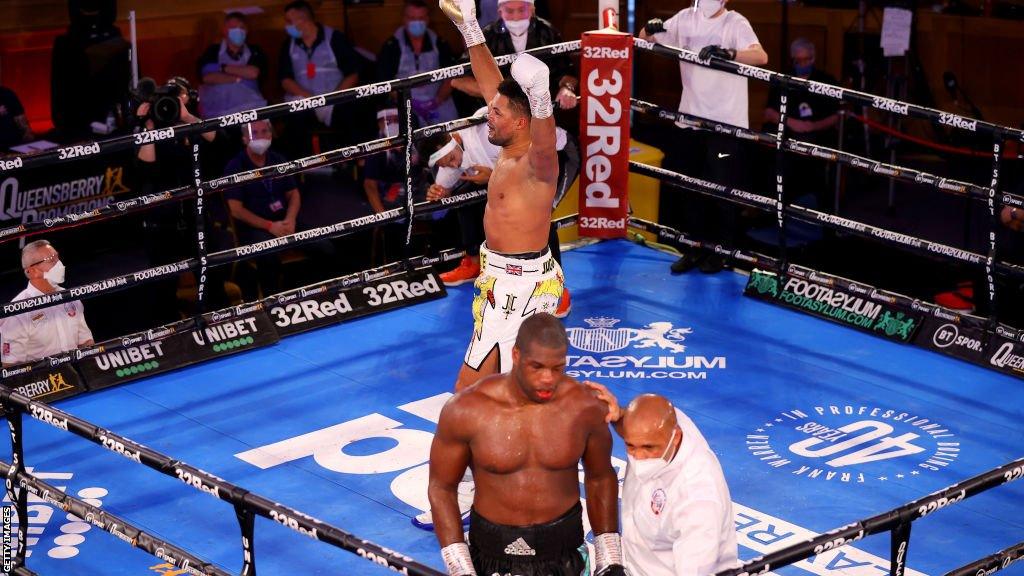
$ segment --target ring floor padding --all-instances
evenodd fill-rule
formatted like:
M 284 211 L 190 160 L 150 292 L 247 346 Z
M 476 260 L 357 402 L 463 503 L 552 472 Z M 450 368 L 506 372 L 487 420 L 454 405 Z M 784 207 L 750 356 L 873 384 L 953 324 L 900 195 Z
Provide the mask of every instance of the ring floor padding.
M 566 253 L 564 267 L 575 307 L 570 318 L 570 374 L 607 383 L 623 402 L 640 392 L 664 393 L 694 420 L 720 458 L 736 504 L 741 558 L 745 559 L 889 509 L 1024 455 L 1022 381 L 933 353 L 902 345 L 741 296 L 746 277 L 736 273 L 669 275 L 671 256 L 624 241 L 610 241 Z M 471 285 L 464 285 L 444 299 L 288 338 L 272 346 L 69 400 L 58 407 L 244 487 L 441 569 L 435 536 L 414 528 L 408 520 L 425 504 L 426 464 L 434 417 L 454 382 L 471 329 Z M 231 506 L 86 441 L 25 417 L 26 462 L 37 474 L 71 493 L 100 501 L 104 508 L 237 574 L 241 566 L 239 531 Z M 907 574 L 939 574 L 1024 539 L 1024 483 L 1013 483 L 936 512 L 913 524 Z M 29 567 L 44 576 L 176 574 L 156 559 L 38 502 L 31 510 Z M 385 574 L 371 563 L 258 517 L 255 544 L 258 574 Z M 879 576 L 887 571 L 889 539 L 881 534 L 777 572 L 784 574 L 847 574 Z M 622 441 L 615 439 L 616 464 L 626 457 Z M 1024 575 L 1023 563 L 1004 573 Z M 11 459 L 7 440 L 1 456 Z

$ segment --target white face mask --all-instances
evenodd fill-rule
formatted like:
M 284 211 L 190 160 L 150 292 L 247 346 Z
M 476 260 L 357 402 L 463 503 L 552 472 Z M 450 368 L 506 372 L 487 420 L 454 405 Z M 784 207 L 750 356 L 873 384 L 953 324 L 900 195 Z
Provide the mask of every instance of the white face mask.
M 253 139 L 248 143 L 248 147 L 254 154 L 259 155 L 263 155 L 269 148 L 272 142 L 272 139 Z
M 670 461 L 666 459 L 671 451 L 676 434 L 676 429 L 673 429 L 672 434 L 663 454 L 659 457 L 639 460 L 627 454 L 627 459 L 630 467 L 639 481 L 646 482 L 652 479 L 670 464 Z
M 65 279 L 65 268 L 62 262 L 59 259 L 52 267 L 43 274 L 43 278 L 49 282 L 50 284 L 55 286 L 63 284 Z
M 723 6 L 723 0 L 699 0 L 697 4 L 697 10 L 704 18 L 711 19 Z
M 529 19 L 520 20 L 505 21 L 505 25 L 509 32 L 513 34 L 520 35 L 527 32 L 530 23 Z

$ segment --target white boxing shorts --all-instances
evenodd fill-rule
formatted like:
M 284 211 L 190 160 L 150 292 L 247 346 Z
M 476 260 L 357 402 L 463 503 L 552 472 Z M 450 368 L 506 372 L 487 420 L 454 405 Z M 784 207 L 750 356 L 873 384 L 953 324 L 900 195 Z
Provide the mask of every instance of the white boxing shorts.
M 511 255 L 490 251 L 484 243 L 480 249 L 480 274 L 475 283 L 475 295 L 472 306 L 474 325 L 472 337 L 464 361 L 471 369 L 478 370 L 484 360 L 497 346 L 500 356 L 497 373 L 508 371 L 512 365 L 512 351 L 522 320 L 537 312 L 555 313 L 564 288 L 563 271 L 546 246 L 539 254 Z

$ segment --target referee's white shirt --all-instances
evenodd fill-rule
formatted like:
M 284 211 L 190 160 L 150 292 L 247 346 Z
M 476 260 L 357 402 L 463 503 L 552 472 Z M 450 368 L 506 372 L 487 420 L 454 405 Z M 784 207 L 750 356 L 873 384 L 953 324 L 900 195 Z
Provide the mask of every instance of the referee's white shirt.
M 84 318 L 84 307 L 80 301 L 76 300 L 32 311 L 4 319 L 0 323 L 0 357 L 5 364 L 17 364 L 35 360 L 77 348 L 93 338 Z M 27 288 L 18 294 L 12 301 L 21 300 L 44 295 L 29 283 Z
M 680 70 L 683 88 L 679 108 L 680 112 L 745 128 L 749 128 L 748 93 L 748 82 L 746 77 L 728 73 L 681 61 Z M 658 43 L 698 52 L 706 46 L 715 45 L 740 51 L 760 42 L 747 19 L 738 12 L 727 10 L 716 18 L 705 19 L 693 6 L 680 11 L 664 23 L 666 31 L 652 36 Z
M 738 565 L 736 532 L 733 508 L 727 484 L 717 458 L 691 420 L 677 410 L 677 417 L 683 436 L 679 451 L 669 465 L 645 483 L 638 480 L 631 467 L 627 468 L 623 490 L 622 519 L 622 536 L 625 564 L 630 573 L 648 576 L 707 576 Z

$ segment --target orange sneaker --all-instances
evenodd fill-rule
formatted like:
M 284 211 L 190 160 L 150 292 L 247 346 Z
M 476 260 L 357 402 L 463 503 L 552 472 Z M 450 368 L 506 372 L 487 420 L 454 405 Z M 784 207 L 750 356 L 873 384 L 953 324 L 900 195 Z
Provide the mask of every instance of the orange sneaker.
M 553 315 L 558 318 L 564 318 L 568 316 L 571 311 L 571 302 L 570 293 L 568 288 L 563 288 L 563 292 L 558 304 L 556 311 Z
M 464 256 L 458 267 L 448 272 L 441 274 L 440 277 L 445 286 L 450 287 L 458 286 L 467 282 L 472 282 L 479 276 L 480 272 L 479 259 L 476 257 Z

